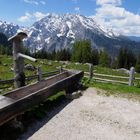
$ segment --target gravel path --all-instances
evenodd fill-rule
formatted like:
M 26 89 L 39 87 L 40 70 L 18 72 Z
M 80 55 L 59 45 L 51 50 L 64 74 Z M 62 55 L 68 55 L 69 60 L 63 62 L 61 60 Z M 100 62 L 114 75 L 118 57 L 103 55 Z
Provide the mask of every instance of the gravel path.
M 78 99 L 74 100 L 70 103 L 62 110 L 50 120 L 48 122 L 29 138 L 29 140 L 140 140 L 140 103 L 138 102 L 134 102 L 124 98 L 110 96 L 110 97 L 98 95 L 96 89 L 92 88 L 88 88 L 85 92 L 83 96 Z

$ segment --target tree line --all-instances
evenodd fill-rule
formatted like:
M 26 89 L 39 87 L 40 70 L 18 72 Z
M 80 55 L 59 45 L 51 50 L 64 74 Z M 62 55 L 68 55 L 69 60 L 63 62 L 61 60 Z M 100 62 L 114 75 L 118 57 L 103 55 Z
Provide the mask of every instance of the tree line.
M 75 42 L 73 46 L 71 60 L 75 62 L 86 63 L 92 63 L 94 65 L 100 65 L 104 67 L 117 68 L 122 68 L 131 69 L 129 68 L 133 66 L 137 69 L 135 70 L 140 73 L 140 51 L 138 55 L 138 56 L 131 50 L 125 47 L 121 47 L 117 56 L 114 57 L 114 56 L 109 55 L 107 51 L 104 49 L 99 50 L 95 49 L 92 48 L 91 45 L 90 41 L 86 40 L 82 40 L 84 41 L 79 41 Z
M 68 61 L 84 63 L 91 63 L 94 65 L 100 65 L 104 67 L 117 68 L 123 68 L 130 69 L 131 66 L 133 66 L 137 69 L 135 70 L 140 73 L 140 51 L 137 57 L 132 50 L 130 50 L 126 47 L 121 47 L 117 56 L 112 56 L 104 49 L 99 50 L 94 48 L 92 48 L 91 43 L 89 40 L 82 40 L 80 41 L 76 41 L 73 45 L 72 50 L 68 49 L 62 49 L 57 51 L 55 50 L 51 51 L 53 52 L 48 52 L 44 49 L 41 50 L 34 53 L 30 53 L 30 50 L 26 47 L 23 48 L 24 53 L 28 55 L 30 55 L 36 58 L 40 58 L 45 59 L 63 61 Z M 2 33 L 0 33 L 0 54 L 3 54 L 12 55 L 12 44 L 9 43 L 7 37 Z
M 8 39 L 6 35 L 2 33 L 0 33 L 0 54 L 4 55 L 3 54 L 11 55 L 12 53 L 12 46 L 10 42 L 8 42 Z
M 72 50 L 66 49 L 62 49 L 57 51 L 53 50 L 52 52 L 47 52 L 44 50 L 39 51 L 33 54 L 34 56 L 35 57 L 45 59 L 57 60 L 60 61 L 60 60 L 65 61 L 69 61 L 83 63 L 91 63 L 94 65 L 99 65 L 103 67 L 118 68 L 122 68 L 131 69 L 129 68 L 133 66 L 135 67 L 137 72 L 140 72 L 140 51 L 138 56 L 136 56 L 134 52 L 125 47 L 120 48 L 118 55 L 116 57 L 109 55 L 109 53 L 104 49 L 98 50 L 94 48 L 93 47 L 92 49 L 91 42 L 87 40 L 83 40 L 81 41 L 76 41 L 73 45 L 73 46 Z

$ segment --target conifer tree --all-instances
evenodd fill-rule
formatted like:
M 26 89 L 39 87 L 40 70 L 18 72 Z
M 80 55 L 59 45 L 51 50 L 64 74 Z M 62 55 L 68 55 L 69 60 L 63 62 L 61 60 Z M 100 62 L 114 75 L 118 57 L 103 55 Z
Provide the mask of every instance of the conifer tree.
M 124 68 L 128 69 L 132 66 L 135 66 L 136 62 L 136 59 L 134 53 L 130 50 L 129 50 L 126 48 L 121 48 L 118 55 L 118 68 Z
M 136 67 L 134 68 L 136 68 L 136 72 L 140 73 L 140 52 L 139 52 L 136 63 Z
M 87 62 L 91 62 L 92 54 L 91 44 L 90 41 L 84 40 L 80 41 L 78 41 L 74 43 L 72 51 L 72 55 L 71 60 L 75 62 L 86 63 Z
M 110 65 L 110 58 L 106 50 L 103 49 L 100 54 L 99 64 L 104 67 L 109 67 Z
M 94 65 L 98 65 L 99 63 L 99 53 L 97 49 L 93 49 L 92 52 L 92 57 L 91 55 L 92 61 L 90 62 Z

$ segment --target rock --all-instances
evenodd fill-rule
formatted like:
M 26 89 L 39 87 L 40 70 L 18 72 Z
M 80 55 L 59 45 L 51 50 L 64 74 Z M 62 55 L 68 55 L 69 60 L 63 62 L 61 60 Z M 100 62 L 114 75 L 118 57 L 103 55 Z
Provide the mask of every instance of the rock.
M 3 66 L 8 66 L 8 64 L 3 64 Z
M 77 62 L 76 61 L 75 65 L 79 65 L 81 63 Z
M 49 64 L 47 65 L 52 66 L 52 62 L 51 61 L 47 63 Z
M 66 68 L 68 66 L 64 65 L 63 64 L 63 68 Z
M 13 67 L 11 67 L 10 70 L 13 71 L 14 71 Z
M 82 97 L 82 92 L 79 90 L 70 94 L 66 94 L 66 98 L 68 99 L 72 99 L 71 100 L 79 98 L 81 95 Z
M 32 71 L 36 70 L 35 66 L 34 66 L 31 64 L 27 64 L 27 66 L 26 64 L 24 68 L 27 70 L 31 70 Z
M 128 70 L 124 68 L 119 68 L 121 69 L 116 69 L 116 71 L 119 71 L 124 73 L 129 74 L 129 70 Z
M 44 64 L 44 62 L 42 61 L 39 62 L 42 64 Z
M 59 61 L 59 63 L 64 64 L 66 65 L 70 63 L 69 61 Z
M 84 63 L 84 65 L 90 65 L 92 63 Z

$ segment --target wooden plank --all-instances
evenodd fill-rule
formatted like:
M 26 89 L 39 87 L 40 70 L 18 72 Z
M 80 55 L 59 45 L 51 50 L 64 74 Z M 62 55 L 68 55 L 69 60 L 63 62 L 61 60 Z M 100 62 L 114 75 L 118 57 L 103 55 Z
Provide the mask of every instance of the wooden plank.
M 55 75 L 56 76 L 52 76 L 48 78 L 47 79 L 40 82 L 35 83 L 30 85 L 28 85 L 19 89 L 16 89 L 12 91 L 5 94 L 4 95 L 4 96 L 12 98 L 16 100 L 17 100 L 26 96 L 31 95 L 31 94 L 44 88 L 47 87 L 52 84 L 67 77 L 68 76 L 68 72 L 63 72 L 63 73 Z
M 115 80 L 111 80 L 107 79 L 99 78 L 94 77 L 95 80 L 103 81 L 115 83 L 126 84 L 128 84 L 128 82 L 119 81 Z
M 96 76 L 100 76 L 113 78 L 118 78 L 125 79 L 129 79 L 129 77 L 121 76 L 110 75 L 104 74 L 95 73 L 92 75 Z M 90 73 L 86 72 L 84 73 L 88 74 Z
M 140 80 L 140 78 L 135 77 L 135 80 Z
M 49 97 L 59 92 L 60 91 L 70 89 L 68 88 L 73 89 L 74 85 L 79 84 L 79 82 L 83 76 L 83 72 L 80 71 L 79 73 L 79 71 L 74 73 L 72 72 L 66 72 L 60 74 L 56 76 L 51 76 L 53 77 L 49 78 L 50 82 L 48 85 L 44 85 L 44 87 L 38 88 L 38 86 L 42 86 L 43 84 L 42 82 L 34 84 L 35 85 L 30 86 L 23 87 L 8 93 L 4 95 L 8 97 L 11 97 L 9 96 L 11 92 L 14 95 L 22 94 L 22 93 L 27 95 L 21 96 L 23 98 L 15 98 L 16 101 L 13 103 L 12 104 L 0 109 L 0 125 L 1 125 L 9 120 L 22 113 L 34 106 L 44 101 Z M 49 82 L 48 79 L 43 83 L 45 84 Z M 64 73 L 66 74 L 67 73 L 67 76 L 64 76 Z M 26 94 L 27 92 L 31 94 Z
M 14 83 L 14 79 L 9 79 L 7 80 L 0 80 L 0 85 L 3 84 L 9 84 Z

